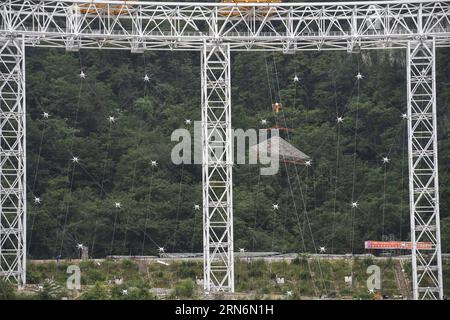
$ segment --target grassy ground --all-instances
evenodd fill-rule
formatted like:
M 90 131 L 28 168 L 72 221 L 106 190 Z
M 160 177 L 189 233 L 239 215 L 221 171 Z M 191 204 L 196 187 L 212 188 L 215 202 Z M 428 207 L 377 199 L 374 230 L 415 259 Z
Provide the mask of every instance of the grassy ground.
M 203 275 L 202 261 L 169 262 L 169 266 L 154 261 L 148 262 L 125 260 L 116 261 L 108 260 L 102 262 L 86 261 L 78 263 L 81 273 L 81 290 L 68 290 L 66 284 L 69 274 L 67 273 L 68 267 L 75 263 L 65 261 L 41 263 L 30 263 L 28 267 L 28 284 L 25 290 L 18 292 L 10 292 L 4 282 L 0 286 L 0 298 L 15 299 L 168 299 L 203 299 L 202 288 L 197 282 Z M 377 265 L 381 271 L 381 294 L 390 298 L 403 294 L 397 286 L 394 264 L 399 261 L 388 259 L 382 260 L 369 258 L 359 259 L 320 260 L 300 256 L 290 262 L 284 261 L 267 262 L 263 260 L 237 260 L 235 266 L 237 294 L 230 298 L 245 299 L 307 299 L 325 297 L 333 299 L 371 299 L 375 298 L 367 289 L 367 268 L 372 265 Z M 346 284 L 344 278 L 353 274 L 353 285 Z M 409 263 L 405 263 L 405 273 L 410 274 Z M 446 288 L 450 287 L 449 278 L 445 276 Z M 449 265 L 445 265 L 446 270 L 445 274 L 449 274 Z M 284 278 L 284 283 L 277 283 L 277 279 Z

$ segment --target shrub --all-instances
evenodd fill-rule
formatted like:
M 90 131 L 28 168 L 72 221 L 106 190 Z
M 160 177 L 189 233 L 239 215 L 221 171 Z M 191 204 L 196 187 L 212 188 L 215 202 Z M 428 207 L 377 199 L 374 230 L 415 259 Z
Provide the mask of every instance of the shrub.
M 42 271 L 36 268 L 33 268 L 29 267 L 27 273 L 27 283 L 32 284 L 37 284 L 41 282 L 45 279 L 45 272 Z
M 0 300 L 10 300 L 15 299 L 16 295 L 14 287 L 12 284 L 3 280 L 0 280 Z
M 310 273 L 308 269 L 308 271 L 306 270 L 301 270 L 299 274 L 299 278 L 302 280 L 307 280 L 311 278 L 311 274 Z
M 296 258 L 292 260 L 292 264 L 295 265 L 303 265 L 307 263 L 307 255 L 305 254 L 298 254 Z
M 177 266 L 177 277 L 182 278 L 196 278 L 196 276 L 200 276 L 201 274 L 200 270 L 201 271 L 196 263 L 192 262 L 184 262 L 184 260 L 181 264 Z
M 105 285 L 104 285 L 99 282 L 97 282 L 92 288 L 82 294 L 81 297 L 82 300 L 108 300 L 109 298 L 109 294 L 108 290 Z
M 121 265 L 122 269 L 126 270 L 127 271 L 135 271 L 133 272 L 139 271 L 139 269 L 138 265 L 134 261 L 127 259 L 126 259 L 122 261 Z
M 63 291 L 59 285 L 55 282 L 51 280 L 47 280 L 43 285 L 43 286 L 42 290 L 38 293 L 37 298 L 40 300 L 54 300 L 61 299 L 63 292 Z
M 82 275 L 81 279 L 83 284 L 93 284 L 97 282 L 106 281 L 106 273 L 101 270 L 93 268 L 86 268 L 82 270 Z
M 194 287 L 195 285 L 193 280 L 191 279 L 185 279 L 181 281 L 175 286 L 175 295 L 179 297 L 189 298 L 193 296 L 194 292 Z

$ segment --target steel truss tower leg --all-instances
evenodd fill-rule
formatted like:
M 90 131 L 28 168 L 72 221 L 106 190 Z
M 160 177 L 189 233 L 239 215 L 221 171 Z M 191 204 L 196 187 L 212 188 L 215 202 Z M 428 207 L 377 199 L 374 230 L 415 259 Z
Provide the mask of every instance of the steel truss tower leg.
M 431 40 L 415 41 L 408 42 L 407 57 L 408 121 L 409 181 L 410 203 L 410 215 L 412 250 L 412 261 L 413 293 L 414 299 L 443 299 L 443 288 L 441 252 L 439 206 L 437 139 L 436 100 L 435 41 Z M 432 250 L 424 250 L 417 244 L 421 242 L 432 242 Z
M 231 110 L 230 59 L 230 49 L 228 45 L 205 44 L 202 54 L 202 150 L 203 212 L 204 277 L 204 291 L 209 292 L 234 292 L 233 224 L 232 179 L 232 168 L 233 164 L 232 151 Z
M 23 39 L 18 38 L 0 39 L 0 174 L 0 278 L 15 281 L 19 286 L 25 284 L 26 276 L 26 158 L 25 149 L 26 145 L 25 98 L 25 49 Z

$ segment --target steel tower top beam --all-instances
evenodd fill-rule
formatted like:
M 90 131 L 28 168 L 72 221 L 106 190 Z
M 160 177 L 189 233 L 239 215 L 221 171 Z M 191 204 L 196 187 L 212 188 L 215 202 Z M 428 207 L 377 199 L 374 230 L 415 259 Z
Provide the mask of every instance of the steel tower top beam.
M 26 45 L 61 47 L 76 50 L 80 48 L 101 48 L 130 49 L 134 51 L 149 50 L 202 50 L 204 42 L 218 42 L 229 45 L 231 50 L 237 51 L 256 50 L 268 50 L 289 52 L 304 50 L 351 50 L 385 48 L 406 48 L 408 41 L 425 37 L 434 37 L 436 46 L 448 46 L 450 42 L 450 0 L 408 1 L 382 1 L 352 2 L 240 4 L 117 1 L 105 0 L 5 0 L 0 6 L 0 35 L 25 35 Z

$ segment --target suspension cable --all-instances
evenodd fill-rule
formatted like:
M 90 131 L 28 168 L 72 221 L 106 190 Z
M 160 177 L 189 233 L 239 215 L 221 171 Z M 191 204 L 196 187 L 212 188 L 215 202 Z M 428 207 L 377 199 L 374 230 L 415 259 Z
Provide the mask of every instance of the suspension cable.
M 154 172 L 152 164 L 150 167 L 151 168 L 151 172 L 149 189 L 147 198 L 148 198 L 147 202 L 146 215 L 145 219 L 143 236 L 142 247 L 142 256 L 144 256 L 145 244 L 146 237 L 145 235 L 147 230 L 147 226 L 149 218 L 150 212 L 151 199 L 152 193 L 153 180 Z
M 138 121 L 139 125 L 138 126 L 138 136 L 136 146 L 136 150 L 138 150 L 142 143 L 141 132 L 144 122 L 143 120 L 144 116 L 144 108 L 141 108 L 141 114 Z M 123 245 L 123 249 L 127 250 L 127 237 L 129 225 L 129 214 L 126 212 L 124 213 L 126 222 L 125 223 L 125 227 Z M 131 190 L 131 194 L 135 193 L 134 192 L 136 176 L 136 171 L 138 162 L 138 158 L 134 159 L 132 179 Z M 148 95 L 148 81 L 144 81 L 143 92 L 145 100 Z M 147 78 L 147 68 L 145 56 L 145 50 L 143 56 L 144 72 Z M 131 250 L 129 251 L 130 255 L 131 255 Z
M 317 248 L 314 236 L 312 229 L 308 211 L 306 203 L 306 194 L 303 193 L 302 186 L 297 168 L 297 167 L 294 163 L 294 167 L 300 194 L 303 204 L 304 218 L 305 216 L 312 243 L 315 252 L 317 255 Z M 316 262 L 317 262 L 322 281 L 323 287 L 327 294 L 327 290 L 326 285 L 324 280 L 324 276 L 320 259 L 317 259 Z M 280 102 L 281 104 L 281 94 L 278 75 L 277 66 L 276 62 L 274 57 L 274 65 L 277 83 L 279 92 Z M 287 123 L 286 116 L 284 110 L 282 110 L 282 114 L 284 122 L 285 127 L 287 127 Z M 287 136 L 288 141 L 290 141 L 290 136 L 288 131 Z M 303 225 L 304 227 L 304 222 Z
M 35 189 L 39 168 L 42 151 L 43 141 L 44 141 L 44 137 L 47 127 L 47 121 L 45 121 L 45 115 L 43 118 L 43 128 L 41 132 L 40 142 L 38 150 L 38 155 L 35 169 L 33 182 L 31 190 L 32 193 L 36 200 L 35 192 Z M 33 232 L 37 215 L 35 214 L 34 214 L 31 222 L 31 226 L 29 232 L 27 247 L 27 252 L 30 252 L 30 247 L 32 240 Z M 41 107 L 39 102 L 36 98 L 36 100 L 37 104 Z M 45 111 L 41 108 L 41 111 L 43 112 Z
M 305 253 L 307 250 L 306 244 L 300 221 L 300 218 L 298 213 L 297 206 L 291 184 L 289 173 L 286 162 L 284 160 L 284 155 L 282 155 L 283 159 L 284 166 L 286 171 L 287 179 L 294 208 L 294 211 L 296 215 L 297 220 L 297 224 L 299 232 L 301 238 L 301 242 L 304 248 Z M 307 260 L 308 268 L 309 272 L 314 288 L 317 296 L 318 294 L 318 289 L 316 285 L 314 280 L 314 276 L 308 259 Z M 269 70 L 267 61 L 266 54 L 264 53 L 266 69 L 268 83 L 270 83 Z M 274 113 L 276 125 L 278 125 L 278 123 L 277 118 L 275 113 L 272 109 L 273 114 Z M 272 93 L 270 88 L 269 86 L 270 95 L 272 98 Z M 271 100 L 272 105 L 273 104 L 274 100 Z
M 382 199 L 383 197 L 382 210 L 382 228 L 381 239 L 383 239 L 385 235 L 385 216 L 386 198 L 386 189 L 387 171 L 387 163 L 385 163 L 384 166 L 383 185 L 383 194 Z
M 260 167 L 257 168 L 258 172 L 257 171 L 258 180 L 257 187 L 256 196 L 254 200 L 254 209 L 255 207 L 254 213 L 255 211 L 254 218 L 253 235 L 252 240 L 252 250 L 254 253 L 255 247 L 256 238 L 257 230 L 257 221 L 258 217 L 259 201 L 260 186 L 261 176 L 260 171 L 259 173 Z
M 400 224 L 399 231 L 400 241 L 402 238 L 402 229 L 403 219 L 404 199 L 405 190 L 404 173 L 405 153 L 406 147 L 405 149 L 406 139 L 407 127 L 405 121 L 405 125 L 401 126 L 403 127 L 402 133 L 402 161 L 401 168 L 402 166 L 401 173 L 401 186 L 402 190 L 400 204 L 400 218 L 399 216 Z
M 66 204 L 66 208 L 64 218 L 63 228 L 61 234 L 61 238 L 59 252 L 59 256 L 62 257 L 62 251 L 63 247 L 66 228 L 68 218 L 68 214 L 70 209 L 70 203 L 72 200 L 72 196 L 73 182 L 75 171 L 76 165 L 78 160 L 74 157 L 73 153 L 73 149 L 75 137 L 75 130 L 77 126 L 80 104 L 81 106 L 81 98 L 83 87 L 84 78 L 83 76 L 83 67 L 81 53 L 79 55 L 79 61 L 81 73 L 80 75 L 79 90 L 76 109 L 75 113 L 75 117 L 73 127 L 74 128 L 71 140 L 70 149 L 70 154 L 73 158 L 68 160 L 68 164 L 67 175 L 69 179 L 69 198 Z M 71 161 L 73 162 L 71 167 Z
M 175 225 L 173 235 L 172 252 L 174 252 L 175 248 L 176 241 L 176 237 L 179 221 L 179 215 L 183 198 L 182 189 L 183 185 L 184 169 L 184 160 L 181 166 L 181 170 L 179 186 L 178 198 L 176 214 Z
M 112 126 L 115 120 L 114 117 L 109 116 L 108 120 L 109 122 L 107 138 L 106 143 L 106 152 L 102 171 L 102 175 L 100 185 L 100 197 L 104 196 L 104 186 L 107 168 L 108 166 L 109 157 L 111 142 L 111 136 Z M 94 227 L 94 233 L 92 239 L 91 250 L 91 254 L 93 257 L 95 250 L 95 246 L 98 227 L 98 223 L 99 217 L 97 216 L 95 220 Z
M 356 175 L 356 165 L 357 153 L 358 131 L 358 124 L 360 97 L 360 79 L 357 79 L 357 99 L 355 116 L 354 129 L 354 139 L 353 162 L 352 183 L 351 204 L 352 202 L 351 209 L 351 223 L 352 227 L 351 236 L 351 253 L 354 254 L 354 244 L 355 226 L 354 224 L 355 214 L 357 207 L 355 201 L 355 197 Z M 358 56 L 357 62 L 358 76 L 360 73 L 360 56 Z

